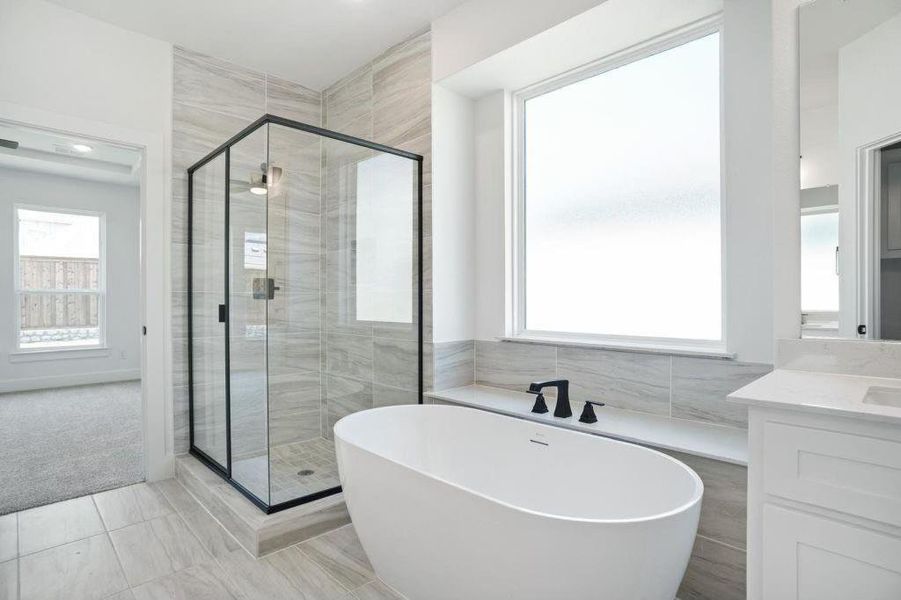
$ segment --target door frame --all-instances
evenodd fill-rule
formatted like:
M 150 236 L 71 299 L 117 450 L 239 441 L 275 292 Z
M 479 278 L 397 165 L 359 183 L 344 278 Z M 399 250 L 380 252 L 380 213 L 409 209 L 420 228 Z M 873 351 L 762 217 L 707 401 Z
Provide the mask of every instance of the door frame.
M 142 338 L 141 379 L 144 478 L 149 482 L 174 476 L 174 450 L 172 376 L 170 251 L 171 231 L 171 175 L 169 139 L 167 132 L 152 132 L 133 129 L 0 101 L 0 118 L 13 124 L 133 147 L 141 152 L 140 185 L 141 326 L 147 329 Z
M 857 243 L 856 248 L 858 255 L 855 278 L 857 291 L 856 300 L 857 305 L 853 312 L 840 309 L 840 328 L 851 336 L 861 339 L 878 339 L 880 306 L 880 260 L 882 251 L 881 180 L 881 153 L 883 148 L 901 142 L 901 132 L 899 132 L 857 148 L 855 193 L 856 197 L 855 209 Z M 841 322 L 842 315 L 856 315 L 856 321 L 851 328 Z M 856 324 L 864 324 L 867 328 L 867 335 L 856 335 Z

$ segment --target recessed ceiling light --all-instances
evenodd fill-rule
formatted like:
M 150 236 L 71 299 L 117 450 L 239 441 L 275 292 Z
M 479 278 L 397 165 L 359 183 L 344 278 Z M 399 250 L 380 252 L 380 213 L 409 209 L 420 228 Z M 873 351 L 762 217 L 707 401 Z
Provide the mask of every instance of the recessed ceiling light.
M 89 145 L 77 143 L 76 144 L 72 144 L 72 148 L 76 151 L 82 153 L 87 153 L 92 151 L 94 149 Z

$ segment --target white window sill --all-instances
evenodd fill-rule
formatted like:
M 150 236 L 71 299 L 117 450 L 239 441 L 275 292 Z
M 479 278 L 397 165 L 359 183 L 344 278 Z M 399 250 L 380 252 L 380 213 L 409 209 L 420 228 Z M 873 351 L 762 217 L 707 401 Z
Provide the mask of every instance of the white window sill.
M 736 355 L 717 347 L 668 345 L 664 344 L 646 344 L 634 342 L 604 341 L 588 339 L 548 337 L 532 335 L 522 335 L 513 337 L 502 337 L 497 339 L 504 342 L 534 344 L 545 344 L 558 346 L 584 348 L 624 351 L 640 353 L 711 358 L 726 359 L 735 359 Z
M 9 363 L 16 363 L 73 359 L 96 358 L 110 357 L 110 351 L 108 347 L 104 346 L 90 346 L 92 347 L 70 348 L 64 348 L 24 350 L 9 353 Z

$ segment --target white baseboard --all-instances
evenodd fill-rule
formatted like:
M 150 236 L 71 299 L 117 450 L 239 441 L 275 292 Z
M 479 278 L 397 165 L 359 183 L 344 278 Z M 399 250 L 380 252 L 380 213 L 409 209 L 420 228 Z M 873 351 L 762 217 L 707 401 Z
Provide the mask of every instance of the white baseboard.
M 61 375 L 9 380 L 0 382 L 0 393 L 14 392 L 92 384 L 136 380 L 141 379 L 141 369 L 125 369 L 119 370 Z

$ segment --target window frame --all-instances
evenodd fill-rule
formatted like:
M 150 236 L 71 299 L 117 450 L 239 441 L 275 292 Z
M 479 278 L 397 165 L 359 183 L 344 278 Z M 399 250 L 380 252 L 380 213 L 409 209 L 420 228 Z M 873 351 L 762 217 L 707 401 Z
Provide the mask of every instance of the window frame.
M 718 356 L 730 356 L 727 350 L 727 248 L 726 244 L 727 218 L 725 187 L 724 91 L 723 80 L 723 22 L 721 13 L 661 35 L 578 68 L 516 91 L 511 96 L 512 133 L 511 137 L 512 151 L 511 172 L 512 186 L 510 234 L 509 241 L 507 323 L 508 339 L 514 340 L 572 344 L 653 351 L 680 352 Z M 535 330 L 526 328 L 525 267 L 526 258 L 525 229 L 526 194 L 525 159 L 525 104 L 529 100 L 714 34 L 720 35 L 719 52 L 720 211 L 721 301 L 720 339 L 713 340 L 654 337 Z
M 63 352 L 102 350 L 107 349 L 107 262 L 106 213 L 102 211 L 87 210 L 64 207 L 41 205 L 26 203 L 13 203 L 13 283 L 12 288 L 15 322 L 12 347 L 15 355 L 24 355 Z M 21 263 L 19 249 L 20 225 L 18 213 L 19 209 L 54 213 L 97 217 L 99 221 L 98 290 L 67 290 L 63 291 L 22 289 L 21 284 Z M 29 292 L 56 294 L 96 294 L 98 298 L 98 322 L 99 338 L 96 344 L 69 345 L 56 347 L 49 346 L 29 348 L 20 347 L 21 318 L 20 295 Z

